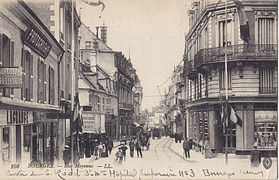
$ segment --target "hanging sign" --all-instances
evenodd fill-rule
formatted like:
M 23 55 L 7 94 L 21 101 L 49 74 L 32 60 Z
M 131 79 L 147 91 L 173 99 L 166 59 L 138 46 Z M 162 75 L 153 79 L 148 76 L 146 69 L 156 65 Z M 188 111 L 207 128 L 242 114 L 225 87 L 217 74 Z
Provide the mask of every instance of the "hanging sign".
M 21 88 L 22 86 L 22 68 L 20 67 L 0 67 L 0 88 Z
M 33 50 L 45 59 L 48 55 L 51 49 L 51 45 L 49 41 L 47 39 L 37 28 L 30 26 L 29 26 L 25 33 L 24 37 L 23 42 Z

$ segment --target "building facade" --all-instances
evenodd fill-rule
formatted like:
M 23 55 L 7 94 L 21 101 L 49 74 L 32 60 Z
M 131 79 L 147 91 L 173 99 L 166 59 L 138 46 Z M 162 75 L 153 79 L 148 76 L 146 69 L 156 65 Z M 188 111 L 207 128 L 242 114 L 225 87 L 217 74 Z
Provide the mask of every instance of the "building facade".
M 59 100 L 59 105 L 61 110 L 58 116 L 59 120 L 59 132 L 61 132 L 59 138 L 59 142 L 60 146 L 59 151 L 59 163 L 63 163 L 62 155 L 64 146 L 70 139 L 70 120 L 73 116 L 74 98 L 78 93 L 78 83 L 79 57 L 79 39 L 78 34 L 79 28 L 81 24 L 79 15 L 77 14 L 75 2 L 72 7 L 71 1 L 55 0 L 50 0 L 48 1 L 42 1 L 38 2 L 32 1 L 26 1 L 27 4 L 38 17 L 44 24 L 59 43 L 62 47 L 64 51 L 64 54 L 61 58 L 59 65 L 58 76 L 59 76 L 58 85 L 59 92 L 58 96 Z M 72 27 L 72 21 L 73 23 L 73 30 Z
M 119 113 L 118 111 L 119 119 L 119 132 L 120 136 L 129 136 L 131 133 L 131 125 L 133 124 L 134 102 L 133 91 L 134 81 L 129 70 L 133 69 L 132 68 L 132 65 L 130 60 L 125 57 L 121 52 L 117 52 L 115 55 L 117 68 L 118 71 L 117 76 L 117 83 L 118 97 Z
M 228 77 L 228 102 L 236 112 L 242 121 L 242 126 L 235 124 L 230 121 L 227 129 L 229 150 L 231 153 L 242 154 L 250 153 L 253 145 L 257 140 L 259 150 L 266 152 L 275 152 L 277 137 L 277 99 L 278 73 L 277 64 L 278 59 L 277 42 L 278 32 L 277 28 L 278 24 L 277 1 L 261 1 L 253 0 L 251 1 L 241 1 L 248 18 L 250 39 L 248 43 L 242 40 L 240 34 L 240 27 L 238 9 L 233 1 L 228 1 L 227 20 L 227 26 L 225 22 L 225 3 L 220 1 L 216 7 L 216 2 L 210 1 L 194 1 L 192 4 L 192 9 L 188 11 L 190 29 L 185 38 L 184 73 L 185 88 L 183 91 L 186 97 L 183 105 L 187 127 L 185 131 L 188 138 L 192 138 L 194 142 L 202 144 L 205 139 L 209 138 L 211 148 L 217 152 L 223 152 L 225 145 L 225 138 L 224 127 L 222 121 L 222 103 L 225 96 L 225 71 L 224 63 L 225 39 L 227 39 Z
M 53 165 L 59 158 L 59 121 L 57 117 L 60 112 L 59 101 L 59 65 L 64 52 L 61 46 L 43 23 L 30 8 L 27 4 L 22 1 L 14 1 L 12 2 L 1 2 L 0 23 L 0 56 L 1 85 L 0 92 L 0 117 L 1 123 L 0 127 L 1 141 L 1 149 L 0 158 L 1 164 L 20 163 L 27 165 L 33 160 L 37 160 L 45 164 Z
M 84 91 L 82 87 L 79 87 L 80 92 L 80 96 L 85 100 L 83 103 L 89 100 L 92 101 L 82 105 L 83 106 L 92 106 L 92 112 L 91 118 L 98 122 L 98 117 L 101 123 L 102 131 L 94 131 L 94 133 L 104 133 L 110 137 L 114 138 L 118 137 L 118 102 L 116 86 L 116 73 L 115 60 L 114 56 L 115 52 L 107 45 L 106 36 L 106 30 L 105 32 L 101 26 L 101 34 L 99 39 L 98 34 L 98 26 L 96 34 L 91 31 L 87 26 L 82 23 L 80 30 L 80 47 L 81 61 L 83 65 L 82 73 L 84 77 L 88 79 L 93 86 L 92 92 L 84 96 Z M 99 124 L 100 123 L 95 123 L 95 128 L 98 128 Z M 83 115 L 88 112 L 83 111 Z M 84 68 L 89 70 L 86 71 L 85 72 Z

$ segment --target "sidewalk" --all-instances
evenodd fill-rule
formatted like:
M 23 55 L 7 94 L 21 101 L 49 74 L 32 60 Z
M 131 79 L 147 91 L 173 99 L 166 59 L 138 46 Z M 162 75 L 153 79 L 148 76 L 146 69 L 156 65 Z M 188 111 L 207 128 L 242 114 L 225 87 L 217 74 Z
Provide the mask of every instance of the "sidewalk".
M 213 159 L 214 161 L 215 162 L 219 162 L 217 163 L 225 162 L 225 154 L 219 153 L 214 155 L 216 156 L 210 159 L 205 159 L 204 154 L 201 153 L 203 152 L 198 152 L 194 149 L 193 149 L 191 150 L 190 151 L 190 159 L 187 160 L 201 160 L 204 162 L 209 161 L 207 162 L 212 162 Z M 171 137 L 171 142 L 169 148 L 170 150 L 182 158 L 184 158 L 185 157 L 183 147 L 183 141 L 180 142 L 182 143 L 175 143 L 174 139 L 172 138 Z M 241 158 L 241 157 L 234 154 L 228 154 L 228 157 L 230 161 L 237 161 L 238 163 L 241 162 L 245 163 L 249 163 L 250 160 L 248 155 L 247 158 Z

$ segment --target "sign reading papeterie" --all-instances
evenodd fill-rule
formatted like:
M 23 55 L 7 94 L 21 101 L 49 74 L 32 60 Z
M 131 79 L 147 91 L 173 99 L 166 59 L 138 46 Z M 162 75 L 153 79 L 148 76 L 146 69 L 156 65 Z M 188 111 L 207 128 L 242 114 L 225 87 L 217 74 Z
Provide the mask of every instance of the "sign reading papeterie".
M 25 33 L 23 41 L 24 41 L 24 43 L 41 56 L 45 59 L 49 53 L 51 49 L 51 45 L 49 41 L 47 39 L 37 28 L 30 26 L 29 26 Z
M 0 67 L 0 88 L 21 88 L 22 86 L 22 68 L 20 67 Z

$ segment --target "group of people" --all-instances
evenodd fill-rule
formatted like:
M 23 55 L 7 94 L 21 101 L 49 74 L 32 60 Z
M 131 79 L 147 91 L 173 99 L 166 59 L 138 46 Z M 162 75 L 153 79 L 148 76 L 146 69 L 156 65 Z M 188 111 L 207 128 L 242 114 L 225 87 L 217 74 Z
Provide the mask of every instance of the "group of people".
M 74 142 L 74 163 L 78 163 L 78 160 L 85 157 L 87 158 L 91 158 L 92 156 L 96 159 L 102 158 L 104 157 L 108 157 L 111 153 L 113 146 L 113 141 L 107 137 L 99 138 L 88 138 L 81 137 L 79 142 L 79 146 L 77 149 L 76 142 Z M 70 144 L 69 142 L 65 145 L 63 153 L 63 158 L 65 165 L 67 168 L 71 160 L 71 156 L 70 147 L 68 144 Z
M 139 159 L 139 157 L 143 158 L 142 149 L 143 151 L 143 145 L 140 137 L 133 139 L 129 142 L 130 157 L 132 158 L 134 157 L 134 153 L 135 151 L 137 152 L 137 156 Z M 121 164 L 123 160 L 126 161 L 126 152 L 128 149 L 125 143 L 122 143 L 118 149 L 118 150 L 115 155 L 116 156 L 115 163 L 117 163 Z
M 213 154 L 211 150 L 210 144 L 208 138 L 206 138 L 203 145 L 200 145 L 200 151 L 205 151 L 203 152 L 205 159 L 209 159 L 213 158 Z M 185 158 L 190 158 L 190 150 L 192 149 L 193 145 L 193 141 L 194 140 L 190 139 L 188 141 L 186 137 L 183 143 L 183 147 Z

